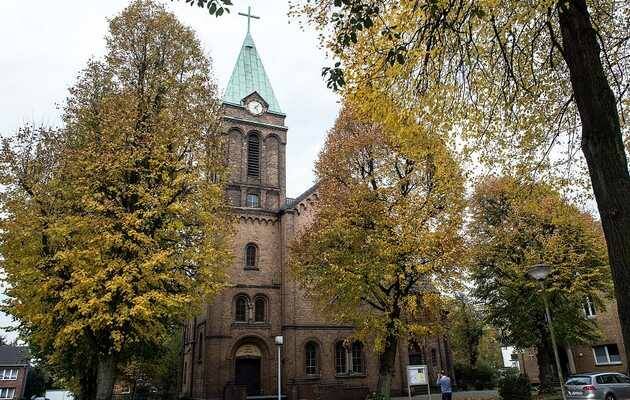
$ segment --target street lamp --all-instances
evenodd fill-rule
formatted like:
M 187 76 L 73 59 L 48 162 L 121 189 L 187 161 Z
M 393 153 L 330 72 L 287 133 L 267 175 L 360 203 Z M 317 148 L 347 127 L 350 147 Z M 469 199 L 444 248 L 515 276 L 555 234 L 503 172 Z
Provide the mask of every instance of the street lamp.
M 546 294 L 545 281 L 551 272 L 551 266 L 544 264 L 537 264 L 530 267 L 526 273 L 528 277 L 540 283 L 542 290 L 542 295 L 545 308 L 546 317 L 550 333 L 556 366 L 560 382 L 561 393 L 563 400 L 567 400 L 564 388 L 564 379 L 561 367 L 556 341 L 547 298 Z
M 283 344 L 283 336 L 276 336 L 275 338 L 275 342 L 277 349 L 277 384 L 278 400 L 281 400 L 281 348 Z

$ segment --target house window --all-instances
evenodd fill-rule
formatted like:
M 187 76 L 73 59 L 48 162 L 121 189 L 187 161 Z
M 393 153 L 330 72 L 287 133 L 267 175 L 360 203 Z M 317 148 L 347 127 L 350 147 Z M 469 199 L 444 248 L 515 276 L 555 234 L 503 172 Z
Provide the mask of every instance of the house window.
M 363 374 L 363 347 L 362 343 L 358 342 L 354 342 L 351 348 L 352 372 L 356 374 Z
M 13 399 L 15 395 L 15 388 L 1 388 L 0 391 L 0 399 Z
M 346 356 L 347 351 L 342 341 L 336 343 L 335 348 L 335 364 L 336 374 L 347 374 L 347 354 Z
M 260 297 L 259 297 L 255 299 L 254 310 L 254 317 L 255 322 L 263 322 L 266 320 L 265 315 L 265 311 L 266 302 L 264 298 Z
M 247 300 L 245 297 L 241 296 L 236 299 L 235 306 L 235 321 L 238 322 L 246 322 L 247 320 Z
M 318 368 L 317 353 L 318 347 L 317 343 L 311 341 L 306 344 L 305 349 L 305 369 L 306 375 L 318 375 Z
M 16 380 L 18 376 L 18 369 L 3 369 L 0 375 L 0 380 Z
M 260 208 L 260 198 L 258 194 L 254 193 L 250 193 L 248 194 L 247 195 L 246 202 L 246 206 L 250 208 Z
M 593 351 L 596 365 L 600 365 L 621 364 L 621 359 L 619 351 L 617 344 L 606 344 L 608 345 L 594 346 Z
M 596 315 L 596 311 L 595 306 L 593 300 L 591 296 L 587 296 L 583 304 L 584 311 L 586 316 L 588 317 L 592 317 Z
M 250 243 L 246 247 L 246 263 L 245 267 L 251 269 L 255 269 L 257 266 L 257 250 L 256 245 Z
M 258 136 L 254 134 L 248 136 L 247 144 L 248 148 L 247 166 L 247 176 L 252 177 L 258 178 L 260 175 L 260 142 Z

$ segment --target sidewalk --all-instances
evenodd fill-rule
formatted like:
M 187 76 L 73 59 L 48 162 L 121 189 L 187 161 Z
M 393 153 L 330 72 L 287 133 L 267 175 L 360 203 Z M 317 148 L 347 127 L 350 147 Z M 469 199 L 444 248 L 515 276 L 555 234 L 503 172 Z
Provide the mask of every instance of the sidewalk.
M 476 391 L 454 392 L 452 398 L 455 400 L 498 400 L 498 395 L 496 390 L 490 390 L 488 391 Z M 417 395 L 412 397 L 413 400 L 429 400 L 429 396 L 425 395 Z M 432 393 L 431 400 L 441 400 L 441 393 Z M 408 397 L 395 397 L 397 398 L 392 398 L 392 400 L 408 400 Z

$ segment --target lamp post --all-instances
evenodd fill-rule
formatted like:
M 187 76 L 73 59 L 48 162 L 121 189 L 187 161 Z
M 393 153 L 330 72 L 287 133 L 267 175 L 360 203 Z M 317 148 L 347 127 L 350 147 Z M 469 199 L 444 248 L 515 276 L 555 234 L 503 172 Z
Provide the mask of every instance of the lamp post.
M 545 281 L 551 272 L 551 267 L 545 264 L 538 264 L 530 267 L 526 274 L 528 277 L 540 283 L 542 290 L 542 295 L 545 308 L 546 317 L 550 333 L 556 366 L 560 382 L 560 387 L 563 400 L 567 400 L 564 388 L 564 379 L 561 367 L 556 341 L 555 334 L 550 313 L 549 306 L 546 294 Z
M 277 384 L 278 400 L 281 400 L 282 395 L 281 394 L 281 348 L 283 344 L 283 336 L 276 336 L 275 338 L 275 342 L 277 349 Z

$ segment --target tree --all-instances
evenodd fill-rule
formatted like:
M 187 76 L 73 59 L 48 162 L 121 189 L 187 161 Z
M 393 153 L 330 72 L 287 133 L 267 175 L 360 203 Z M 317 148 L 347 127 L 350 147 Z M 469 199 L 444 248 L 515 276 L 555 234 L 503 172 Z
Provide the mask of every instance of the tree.
M 24 127 L 16 135 L 3 141 L 0 163 L 0 185 L 5 185 L 0 198 L 0 259 L 9 284 L 6 311 L 18 321 L 20 333 L 38 358 L 75 387 L 80 399 L 110 399 L 116 368 L 153 347 L 161 345 L 200 305 L 223 286 L 223 270 L 229 263 L 230 219 L 224 209 L 222 167 L 223 152 L 219 132 L 219 104 L 215 86 L 210 79 L 210 65 L 192 31 L 154 2 L 137 0 L 111 21 L 104 61 L 90 61 L 72 88 L 64 109 L 64 126 L 58 129 Z
M 454 358 L 460 362 L 464 362 L 469 366 L 474 368 L 478 360 L 480 351 L 479 347 L 484 333 L 485 324 L 481 314 L 468 299 L 463 296 L 457 296 L 453 303 L 449 317 L 451 342 Z
M 458 285 L 461 245 L 459 230 L 462 223 L 463 197 L 463 180 L 458 166 L 441 140 L 434 135 L 428 135 L 411 119 L 391 108 L 388 113 L 380 113 L 386 106 L 379 106 L 374 114 L 359 113 L 353 104 L 346 103 L 327 139 L 316 165 L 316 171 L 319 181 L 317 210 L 313 223 L 292 246 L 292 266 L 298 280 L 332 320 L 354 323 L 357 338 L 372 341 L 376 350 L 380 354 L 377 392 L 389 399 L 398 343 L 401 337 L 413 336 L 420 337 L 437 331 L 441 322 L 440 293 Z M 396 139 L 402 132 L 415 137 L 414 146 L 401 145 Z
M 30 399 L 34 396 L 37 397 L 43 397 L 46 391 L 46 389 L 50 387 L 51 379 L 47 373 L 44 368 L 39 365 L 32 365 L 28 370 L 27 378 L 24 391 L 23 398 L 26 399 Z
M 335 66 L 323 69 L 332 88 L 345 85 L 350 92 L 360 85 L 368 85 L 383 93 L 395 93 L 401 104 L 415 110 L 420 120 L 452 128 L 450 132 L 472 142 L 482 155 L 475 159 L 505 164 L 524 163 L 535 169 L 548 162 L 559 175 L 586 168 L 575 168 L 575 156 L 580 146 L 588 168 L 588 175 L 597 204 L 606 240 L 624 340 L 630 342 L 630 204 L 630 176 L 622 139 L 627 108 L 630 23 L 630 2 L 614 0 L 594 1 L 581 0 L 528 2 L 509 0 L 413 0 L 306 0 L 298 3 L 293 13 L 302 14 L 323 30 L 325 43 L 340 60 Z M 626 351 L 630 359 L 630 346 Z
M 477 184 L 472 201 L 472 219 L 469 226 L 469 236 L 472 241 L 472 276 L 475 288 L 472 294 L 484 304 L 487 321 L 498 329 L 506 344 L 521 348 L 537 347 L 541 387 L 551 387 L 551 381 L 552 351 L 539 284 L 524 276 L 530 265 L 545 262 L 554 268 L 545 284 L 553 318 L 554 327 L 560 343 L 569 344 L 583 343 L 598 338 L 596 324 L 584 315 L 584 303 L 588 297 L 599 305 L 610 290 L 610 279 L 603 237 L 599 224 L 589 215 L 570 204 L 548 185 L 519 180 L 508 177 L 490 177 Z
M 229 6 L 233 5 L 232 4 L 231 0 L 183 0 L 192 6 L 196 5 L 201 8 L 207 8 L 209 14 L 219 17 L 226 13 L 230 12 Z
M 178 379 L 181 375 L 182 365 L 183 329 L 174 334 L 163 343 L 161 347 L 148 349 L 140 357 L 136 357 L 127 363 L 122 369 L 122 374 L 125 380 L 130 384 L 132 392 L 132 396 L 149 395 L 164 400 L 174 400 L 178 398 Z M 157 396 L 152 391 L 157 391 Z

